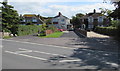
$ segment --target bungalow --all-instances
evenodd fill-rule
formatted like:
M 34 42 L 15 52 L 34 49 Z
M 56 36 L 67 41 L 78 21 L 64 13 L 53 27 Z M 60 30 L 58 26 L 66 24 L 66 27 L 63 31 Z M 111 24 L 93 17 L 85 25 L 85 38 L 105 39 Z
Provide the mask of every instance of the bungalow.
M 56 28 L 61 29 L 68 30 L 70 25 L 72 25 L 70 23 L 70 19 L 64 16 L 59 12 L 59 14 L 57 16 L 53 17 L 51 21 L 54 25 Z
M 31 24 L 40 25 L 44 23 L 40 18 L 38 15 L 32 14 L 25 14 L 22 16 L 21 14 L 20 17 L 22 18 L 21 23 L 27 25 Z
M 104 15 L 98 12 L 97 13 L 95 9 L 94 8 L 94 12 L 86 14 L 86 15 L 80 18 L 81 27 L 86 29 L 87 30 L 91 30 L 95 28 L 95 26 L 105 26 L 109 25 L 109 19 Z

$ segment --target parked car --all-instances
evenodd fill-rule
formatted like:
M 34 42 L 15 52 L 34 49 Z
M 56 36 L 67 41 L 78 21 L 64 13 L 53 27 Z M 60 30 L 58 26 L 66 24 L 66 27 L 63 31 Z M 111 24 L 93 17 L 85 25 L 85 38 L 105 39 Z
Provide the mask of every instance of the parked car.
M 63 29 L 58 29 L 58 31 L 62 31 L 61 32 L 65 30 Z
M 74 28 L 69 28 L 68 31 L 74 31 Z

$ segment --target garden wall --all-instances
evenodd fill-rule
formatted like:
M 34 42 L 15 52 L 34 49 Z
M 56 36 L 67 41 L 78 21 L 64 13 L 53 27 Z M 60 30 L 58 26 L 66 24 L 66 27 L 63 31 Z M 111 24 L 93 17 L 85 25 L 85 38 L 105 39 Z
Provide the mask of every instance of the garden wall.
M 75 29 L 75 33 L 79 35 L 82 35 L 83 37 L 87 37 L 87 31 L 85 30 L 79 29 Z
M 54 32 L 51 30 L 46 30 L 46 35 L 52 34 Z

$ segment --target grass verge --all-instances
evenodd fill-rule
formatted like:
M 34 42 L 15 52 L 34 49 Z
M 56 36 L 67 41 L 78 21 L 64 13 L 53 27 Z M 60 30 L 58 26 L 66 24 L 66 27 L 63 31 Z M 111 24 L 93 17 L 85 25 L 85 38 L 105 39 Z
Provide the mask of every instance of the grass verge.
M 4 36 L 3 39 L 8 39 L 12 37 L 9 36 Z
M 51 34 L 50 34 L 46 36 L 40 36 L 38 37 L 49 38 L 57 38 L 61 36 L 62 34 L 63 36 L 63 32 L 56 32 Z

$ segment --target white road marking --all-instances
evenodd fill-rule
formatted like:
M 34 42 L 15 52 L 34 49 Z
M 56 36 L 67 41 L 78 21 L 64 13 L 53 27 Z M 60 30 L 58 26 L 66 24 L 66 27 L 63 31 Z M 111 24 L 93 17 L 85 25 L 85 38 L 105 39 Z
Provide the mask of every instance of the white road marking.
M 20 50 L 29 51 L 30 49 L 18 48 Z
M 71 62 L 82 61 L 79 59 L 75 59 L 77 60 L 62 60 L 58 62 Z
M 58 54 L 45 52 L 32 50 L 28 49 L 18 48 L 21 50 L 26 50 L 26 53 L 28 50 L 28 52 L 32 51 L 33 52 L 44 54 L 57 56 L 68 57 L 63 55 Z
M 67 47 L 60 46 L 52 45 L 42 44 L 29 42 L 18 41 L 12 40 L 8 40 L 4 39 L 2 40 L 9 41 L 22 43 L 32 44 L 37 45 L 49 46 L 61 48 L 71 49 L 75 49 L 77 48 Z
M 36 59 L 42 60 L 46 61 L 48 59 L 37 57 L 24 54 L 20 54 L 15 52 L 8 51 L 4 51 L 11 54 L 13 54 L 23 56 Z
M 32 50 L 28 50 L 30 51 L 16 51 L 16 53 L 25 53 L 32 52 Z

